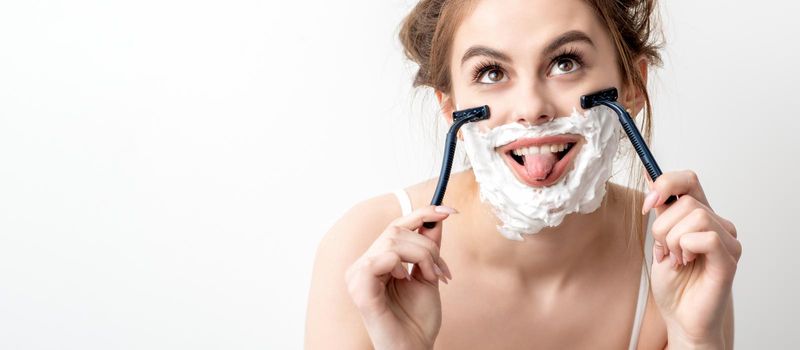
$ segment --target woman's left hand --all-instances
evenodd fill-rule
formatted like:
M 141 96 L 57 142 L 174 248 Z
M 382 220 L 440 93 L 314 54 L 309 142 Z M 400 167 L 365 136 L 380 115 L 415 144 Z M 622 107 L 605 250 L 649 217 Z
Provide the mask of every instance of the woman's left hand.
M 653 252 L 654 262 L 651 270 L 652 292 L 667 327 L 670 344 L 678 343 L 693 344 L 718 344 L 723 338 L 723 320 L 731 293 L 732 284 L 742 250 L 735 227 L 731 222 L 715 213 L 711 208 L 695 173 L 690 171 L 664 173 L 650 184 L 650 192 L 644 201 L 643 214 L 655 207 L 657 216 L 651 228 L 654 240 Z M 663 204 L 670 195 L 678 195 L 680 199 L 669 205 Z

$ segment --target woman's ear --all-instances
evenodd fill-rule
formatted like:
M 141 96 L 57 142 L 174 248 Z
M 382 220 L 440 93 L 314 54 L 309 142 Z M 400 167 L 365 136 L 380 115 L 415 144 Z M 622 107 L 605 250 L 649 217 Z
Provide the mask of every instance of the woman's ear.
M 441 113 L 442 113 L 448 125 L 452 125 L 453 121 L 453 112 L 456 111 L 456 106 L 451 96 L 436 89 L 435 94 L 439 104 Z M 460 129 L 457 134 L 458 141 L 463 139 Z
M 449 125 L 453 123 L 452 115 L 455 110 L 455 106 L 451 96 L 441 91 L 437 90 L 436 89 L 435 94 L 440 107 L 440 110 Z
M 644 92 L 640 90 L 635 86 L 631 86 L 625 91 L 625 95 L 623 101 L 623 105 L 628 109 L 632 117 L 634 117 L 639 114 L 644 107 L 645 100 L 644 97 Z M 640 56 L 637 60 L 636 58 L 634 65 L 646 87 L 647 84 L 648 74 L 648 59 L 644 56 Z

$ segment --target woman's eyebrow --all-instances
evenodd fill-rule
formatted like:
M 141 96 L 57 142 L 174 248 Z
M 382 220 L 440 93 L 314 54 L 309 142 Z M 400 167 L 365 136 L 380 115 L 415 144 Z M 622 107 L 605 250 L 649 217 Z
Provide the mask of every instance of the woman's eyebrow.
M 512 62 L 511 58 L 506 54 L 494 49 L 484 46 L 479 45 L 471 47 L 467 50 L 462 58 L 461 63 L 462 68 L 464 63 L 471 58 L 477 56 L 487 56 L 493 58 L 497 60 L 504 61 L 510 63 Z
M 562 34 L 550 42 L 543 51 L 544 56 L 548 55 L 556 50 L 560 47 L 571 42 L 582 41 L 594 47 L 596 46 L 586 33 L 576 30 L 572 30 Z M 512 61 L 510 56 L 500 51 L 486 46 L 477 45 L 469 48 L 462 57 L 461 66 L 463 66 L 466 61 L 475 56 L 486 56 L 494 59 L 511 63 Z
M 582 41 L 594 47 L 595 47 L 593 42 L 586 33 L 577 30 L 573 30 L 564 33 L 559 36 L 553 40 L 547 45 L 543 51 L 543 55 L 548 55 L 556 50 L 560 47 L 566 44 L 573 42 Z

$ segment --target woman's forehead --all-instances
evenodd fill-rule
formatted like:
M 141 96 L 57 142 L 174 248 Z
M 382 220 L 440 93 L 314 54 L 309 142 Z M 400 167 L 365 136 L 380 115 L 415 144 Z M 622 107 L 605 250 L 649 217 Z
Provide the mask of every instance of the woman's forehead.
M 594 42 L 602 41 L 604 30 L 590 6 L 581 0 L 484 0 L 478 2 L 470 13 L 466 14 L 455 34 L 453 42 L 453 59 L 459 61 L 466 50 L 475 45 L 487 46 L 509 53 L 516 51 L 528 53 L 541 51 L 556 38 L 568 32 L 583 32 Z

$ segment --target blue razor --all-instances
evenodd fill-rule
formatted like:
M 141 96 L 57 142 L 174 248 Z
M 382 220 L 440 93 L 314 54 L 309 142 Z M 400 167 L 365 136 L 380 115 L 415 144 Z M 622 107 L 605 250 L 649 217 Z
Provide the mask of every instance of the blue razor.
M 599 105 L 603 105 L 610 108 L 615 111 L 624 130 L 647 171 L 652 181 L 654 181 L 663 174 L 655 159 L 650 151 L 631 117 L 622 105 L 617 102 L 618 94 L 617 89 L 613 87 L 582 96 L 580 101 L 582 109 L 588 109 Z M 677 200 L 676 195 L 671 195 L 665 203 L 670 204 Z
M 453 112 L 453 122 L 447 134 L 443 159 L 437 186 L 430 204 L 436 206 L 441 205 L 449 179 L 454 155 L 456 147 L 457 137 L 457 133 L 463 124 L 484 120 L 489 118 L 490 114 L 488 105 Z M 426 222 L 422 224 L 426 228 L 430 229 L 435 227 L 436 222 Z

